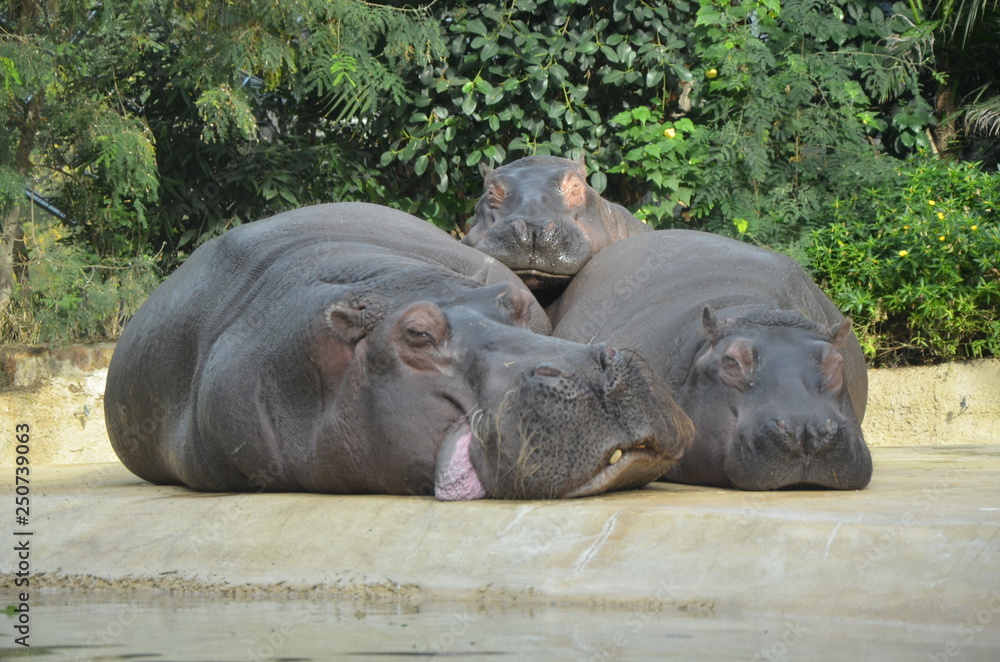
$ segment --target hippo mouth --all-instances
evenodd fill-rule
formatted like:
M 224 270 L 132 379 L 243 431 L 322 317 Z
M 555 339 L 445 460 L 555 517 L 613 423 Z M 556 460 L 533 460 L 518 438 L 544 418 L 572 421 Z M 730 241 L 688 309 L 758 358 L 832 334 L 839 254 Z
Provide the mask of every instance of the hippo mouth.
M 572 278 L 572 274 L 559 274 L 541 271 L 536 269 L 514 269 L 515 274 L 519 277 L 530 290 L 549 289 L 559 288 L 567 284 Z
M 606 463 L 587 481 L 566 493 L 563 497 L 572 498 L 589 496 L 609 491 L 637 488 L 652 482 L 664 473 L 664 454 L 655 450 L 656 446 L 652 440 L 643 440 L 629 448 L 615 448 L 606 459 Z M 675 461 L 680 459 L 679 455 Z
M 472 431 L 467 419 L 464 419 L 453 434 L 447 438 L 438 454 L 435 473 L 435 498 L 444 501 L 475 500 L 486 497 L 487 493 L 472 464 L 470 454 L 470 446 L 472 439 Z

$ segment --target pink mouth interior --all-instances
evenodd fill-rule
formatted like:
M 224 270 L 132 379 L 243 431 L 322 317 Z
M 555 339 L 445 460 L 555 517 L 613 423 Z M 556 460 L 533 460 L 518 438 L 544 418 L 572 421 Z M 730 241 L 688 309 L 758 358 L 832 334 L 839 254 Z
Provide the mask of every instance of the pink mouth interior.
M 479 499 L 486 497 L 486 492 L 472 465 L 469 450 L 472 435 L 470 430 L 467 430 L 446 442 L 439 453 L 435 481 L 435 495 L 439 500 L 450 501 Z

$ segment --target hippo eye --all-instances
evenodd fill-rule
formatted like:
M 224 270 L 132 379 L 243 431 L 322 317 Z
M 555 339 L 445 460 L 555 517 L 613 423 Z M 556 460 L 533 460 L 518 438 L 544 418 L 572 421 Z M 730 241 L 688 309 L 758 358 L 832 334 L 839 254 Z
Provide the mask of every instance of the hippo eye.
M 413 347 L 424 347 L 437 345 L 436 339 L 428 332 L 422 329 L 415 327 L 407 327 L 405 330 L 407 344 Z

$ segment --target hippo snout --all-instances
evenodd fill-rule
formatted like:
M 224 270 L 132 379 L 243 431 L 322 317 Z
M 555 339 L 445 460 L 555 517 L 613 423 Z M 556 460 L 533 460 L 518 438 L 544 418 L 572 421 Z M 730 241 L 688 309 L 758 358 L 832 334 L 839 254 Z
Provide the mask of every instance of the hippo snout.
M 598 391 L 608 393 L 627 387 L 631 367 L 626 359 L 615 349 L 600 343 L 590 347 L 591 363 L 589 370 L 585 364 L 582 371 L 579 366 L 560 367 L 549 362 L 540 364 L 531 369 L 528 374 L 528 379 L 539 386 L 559 390 L 568 395 L 576 388 L 583 392 Z
M 508 219 L 507 224 L 511 230 L 520 242 L 526 245 L 533 245 L 539 243 L 547 244 L 552 242 L 557 232 L 557 225 L 556 221 L 547 219 L 533 220 L 528 220 L 518 217 L 519 218 Z
M 831 416 L 823 416 L 818 418 L 812 418 L 801 424 L 796 424 L 783 417 L 776 417 L 767 424 L 769 435 L 781 443 L 792 455 L 799 456 L 804 454 L 811 455 L 821 452 L 832 444 L 837 438 L 840 427 L 837 421 Z
M 472 455 L 474 464 L 489 463 L 478 473 L 484 477 L 486 492 L 522 498 L 583 497 L 605 491 L 638 487 L 655 480 L 679 461 L 694 432 L 690 422 L 668 392 L 659 388 L 648 366 L 640 357 L 602 345 L 579 345 L 574 351 L 546 357 L 525 370 L 506 394 L 500 407 L 472 420 Z
M 833 411 L 829 411 L 794 416 L 787 413 L 761 416 L 756 423 L 740 426 L 725 460 L 724 473 L 735 487 L 751 490 L 766 490 L 804 485 L 809 485 L 839 489 L 859 489 L 867 485 L 871 476 L 871 460 L 860 426 Z

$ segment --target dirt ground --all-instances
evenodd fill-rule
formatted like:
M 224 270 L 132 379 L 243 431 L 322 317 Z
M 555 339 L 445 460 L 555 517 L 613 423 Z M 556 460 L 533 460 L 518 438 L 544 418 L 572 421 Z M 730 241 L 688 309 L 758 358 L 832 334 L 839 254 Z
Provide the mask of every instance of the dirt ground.
M 0 417 L 4 439 L 11 437 L 14 425 L 29 424 L 31 432 L 32 460 L 34 464 L 54 464 L 110 462 L 117 460 L 107 438 L 104 424 L 103 391 L 113 344 L 107 343 L 53 351 L 14 347 L 0 348 Z M 863 426 L 869 445 L 874 447 L 979 444 L 1000 444 L 1000 360 L 990 359 L 919 368 L 869 369 L 869 403 Z M 11 466 L 15 449 L 10 443 L 0 446 L 0 466 Z

